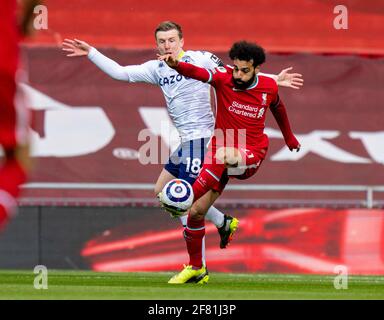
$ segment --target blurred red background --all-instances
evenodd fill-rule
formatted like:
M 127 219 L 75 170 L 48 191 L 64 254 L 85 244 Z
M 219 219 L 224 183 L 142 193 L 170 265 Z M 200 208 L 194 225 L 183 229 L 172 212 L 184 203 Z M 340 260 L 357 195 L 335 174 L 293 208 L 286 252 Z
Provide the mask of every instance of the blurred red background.
M 198 0 L 187 2 L 181 2 L 176 0 L 162 1 L 113 0 L 105 1 L 79 0 L 74 1 L 60 0 L 45 0 L 49 13 L 49 30 L 41 32 L 32 42 L 36 44 L 54 44 L 62 38 L 72 38 L 76 37 L 97 45 L 131 48 L 154 48 L 154 29 L 161 20 L 174 20 L 183 26 L 186 43 L 185 47 L 189 49 L 204 49 L 214 51 L 226 51 L 231 43 L 242 38 L 258 42 L 268 50 L 275 52 L 307 52 L 384 54 L 384 43 L 381 38 L 384 33 L 384 2 L 380 0 L 346 0 L 341 2 L 334 0 L 292 0 L 288 1 L 270 0 L 239 0 L 235 2 L 218 0 Z M 334 29 L 334 21 L 340 12 L 334 13 L 335 6 L 343 4 L 348 9 L 348 30 L 338 30 Z

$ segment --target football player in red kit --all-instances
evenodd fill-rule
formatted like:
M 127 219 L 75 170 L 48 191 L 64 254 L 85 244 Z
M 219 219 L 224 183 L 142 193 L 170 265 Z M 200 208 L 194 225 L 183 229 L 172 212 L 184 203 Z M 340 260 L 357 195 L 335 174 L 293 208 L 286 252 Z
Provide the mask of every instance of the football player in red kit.
M 24 0 L 21 4 L 21 10 L 20 20 L 17 19 L 17 0 L 4 0 L 1 5 L 0 16 L 0 132 L 0 145 L 5 157 L 0 160 L 0 230 L 3 228 L 10 217 L 15 212 L 17 205 L 16 199 L 19 194 L 20 185 L 25 182 L 27 169 L 29 165 L 28 131 L 29 123 L 29 118 L 27 110 L 21 94 L 17 89 L 16 76 L 19 65 L 19 40 L 31 31 L 33 14 L 33 8 L 40 2 L 37 0 Z
M 166 61 L 168 65 L 178 71 L 181 75 L 209 83 L 215 88 L 217 97 L 217 111 L 214 137 L 212 139 L 201 171 L 196 181 L 193 185 L 194 197 L 194 203 L 189 211 L 187 223 L 184 234 L 190 259 L 189 263 L 181 272 L 170 279 L 168 283 L 185 283 L 192 280 L 199 283 L 204 283 L 208 281 L 207 271 L 202 262 L 201 250 L 202 240 L 205 234 L 204 216 L 207 210 L 221 194 L 230 178 L 247 179 L 256 173 L 265 158 L 268 148 L 268 138 L 264 132 L 266 113 L 268 107 L 274 116 L 283 134 L 286 143 L 289 149 L 299 151 L 300 145 L 290 127 L 285 107 L 278 94 L 278 87 L 272 79 L 258 74 L 261 64 L 265 62 L 265 52 L 260 46 L 245 41 L 241 41 L 234 44 L 229 53 L 234 66 L 220 67 L 210 70 L 197 67 L 188 63 L 180 62 L 170 55 L 159 56 L 160 60 Z

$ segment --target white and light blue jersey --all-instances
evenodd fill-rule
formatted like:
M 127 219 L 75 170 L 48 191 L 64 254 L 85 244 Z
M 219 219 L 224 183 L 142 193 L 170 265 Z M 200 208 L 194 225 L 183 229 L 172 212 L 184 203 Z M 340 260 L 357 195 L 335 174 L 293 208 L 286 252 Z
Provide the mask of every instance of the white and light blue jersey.
M 212 135 L 214 128 L 214 117 L 211 106 L 211 90 L 209 84 L 185 77 L 179 74 L 164 62 L 156 60 L 149 61 L 140 65 L 121 66 L 112 60 L 103 55 L 94 48 L 92 48 L 88 56 L 90 60 L 96 64 L 100 69 L 115 79 L 130 82 L 141 82 L 153 84 L 160 87 L 165 98 L 169 115 L 178 131 L 182 141 L 185 141 L 202 138 L 208 138 Z M 221 61 L 214 55 L 208 52 L 198 51 L 186 51 L 181 54 L 180 61 L 191 63 L 202 68 L 212 69 L 222 65 Z

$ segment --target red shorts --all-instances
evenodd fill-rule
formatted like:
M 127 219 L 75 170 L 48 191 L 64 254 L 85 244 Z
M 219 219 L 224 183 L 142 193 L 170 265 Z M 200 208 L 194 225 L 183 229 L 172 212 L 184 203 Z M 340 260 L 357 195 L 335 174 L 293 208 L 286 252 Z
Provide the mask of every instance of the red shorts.
M 212 175 L 217 177 L 216 182 L 211 188 L 221 194 L 223 191 L 230 178 L 235 179 L 244 180 L 249 178 L 255 174 L 259 168 L 261 164 L 265 158 L 267 152 L 267 148 L 262 148 L 248 145 L 244 148 L 237 148 L 240 152 L 242 159 L 242 163 L 238 166 L 233 168 L 229 168 L 225 169 L 223 173 L 219 176 L 218 172 L 222 172 L 222 168 L 223 164 L 218 164 L 214 156 L 216 152 L 216 148 L 210 145 L 207 153 L 204 158 L 204 163 L 201 171 L 208 170 Z
M 7 72 L 2 72 L 0 69 L 0 145 L 7 149 L 12 149 L 18 144 L 27 144 L 29 123 L 29 115 L 23 95 L 17 89 L 14 75 Z

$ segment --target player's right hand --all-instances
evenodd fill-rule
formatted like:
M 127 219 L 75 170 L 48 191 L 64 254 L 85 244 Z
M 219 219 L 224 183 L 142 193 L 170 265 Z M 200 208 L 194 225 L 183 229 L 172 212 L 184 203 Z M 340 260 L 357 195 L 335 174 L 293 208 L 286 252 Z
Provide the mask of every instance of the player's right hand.
M 73 40 L 69 39 L 65 39 L 62 44 L 62 50 L 68 53 L 67 56 L 70 57 L 76 57 L 87 56 L 90 50 L 91 50 L 91 46 L 87 43 L 83 41 L 76 39 Z
M 158 60 L 163 61 L 165 61 L 170 68 L 176 68 L 179 62 L 173 55 L 168 53 L 169 54 L 164 54 L 162 55 L 158 54 Z

